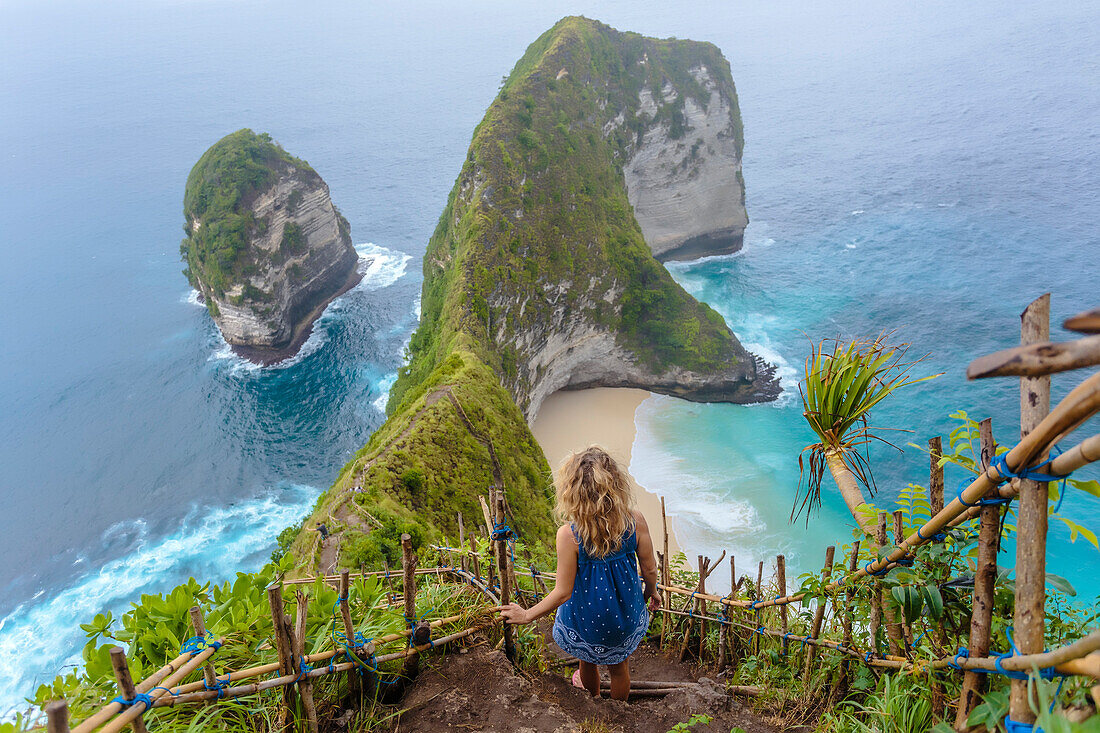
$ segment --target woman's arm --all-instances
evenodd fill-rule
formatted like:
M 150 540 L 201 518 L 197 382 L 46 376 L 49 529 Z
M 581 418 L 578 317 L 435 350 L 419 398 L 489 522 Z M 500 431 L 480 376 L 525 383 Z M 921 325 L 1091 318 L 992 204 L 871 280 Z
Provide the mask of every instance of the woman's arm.
M 636 526 L 637 548 L 636 552 L 639 563 L 639 570 L 645 586 L 644 595 L 649 601 L 650 611 L 656 611 L 661 605 L 660 595 L 657 589 L 657 564 L 655 560 L 652 540 L 646 520 L 640 511 L 634 511 Z
M 514 603 L 504 607 L 501 612 L 501 618 L 512 624 L 526 624 L 544 616 L 556 609 L 571 597 L 577 568 L 578 554 L 577 545 L 570 528 L 566 525 L 559 528 L 556 538 L 557 562 L 555 587 L 538 603 L 529 609 L 525 609 Z

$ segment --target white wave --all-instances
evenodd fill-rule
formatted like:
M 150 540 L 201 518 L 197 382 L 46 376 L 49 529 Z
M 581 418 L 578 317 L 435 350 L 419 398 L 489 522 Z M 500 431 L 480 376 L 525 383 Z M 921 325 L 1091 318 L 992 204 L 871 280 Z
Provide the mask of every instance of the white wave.
M 861 209 L 857 209 L 850 212 L 850 215 L 854 216 L 858 216 L 864 214 L 865 210 Z
M 195 289 L 191 289 L 181 298 L 181 302 L 196 306 L 201 308 L 206 309 L 206 305 L 202 301 L 200 293 Z
M 81 650 L 86 640 L 78 625 L 109 609 L 119 616 L 143 593 L 163 592 L 191 577 L 218 582 L 232 578 L 238 570 L 258 569 L 266 559 L 258 556 L 272 548 L 275 532 L 300 520 L 309 510 L 321 490 L 298 485 L 289 490 L 224 507 L 195 507 L 172 535 L 153 540 L 140 532 L 128 553 L 83 576 L 61 589 L 40 589 L 31 601 L 20 605 L 0 621 L 0 655 L 9 662 L 0 668 L 0 711 L 24 708 L 23 697 L 33 695 L 39 684 L 48 683 L 67 667 L 81 663 Z M 135 527 L 116 525 L 103 534 L 106 541 L 133 533 Z M 240 564 L 252 560 L 252 569 Z
M 363 278 L 356 288 L 369 291 L 383 288 L 394 284 L 406 274 L 407 265 L 412 257 L 406 253 L 394 250 L 368 242 L 354 247 L 361 258 L 358 265 L 359 271 L 363 273 Z
M 389 397 L 389 393 L 396 381 L 397 377 L 397 373 L 391 373 L 379 381 L 376 387 L 380 392 L 380 396 L 373 401 L 372 405 L 382 413 L 385 414 L 386 405 Z
M 845 244 L 845 248 L 849 250 L 853 250 L 857 248 L 858 244 L 855 242 L 850 242 Z

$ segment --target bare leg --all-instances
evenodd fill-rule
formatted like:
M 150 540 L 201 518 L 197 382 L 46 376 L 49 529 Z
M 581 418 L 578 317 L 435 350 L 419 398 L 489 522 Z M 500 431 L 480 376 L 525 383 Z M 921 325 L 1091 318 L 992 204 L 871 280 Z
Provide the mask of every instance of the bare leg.
M 609 665 L 608 669 L 610 674 L 610 694 L 611 698 L 619 700 L 627 700 L 629 693 L 631 681 L 628 661 L 624 661 L 614 665 Z
M 579 668 L 581 681 L 585 689 L 593 696 L 599 696 L 600 682 L 598 668 L 596 665 L 588 663 L 584 661 L 579 661 Z

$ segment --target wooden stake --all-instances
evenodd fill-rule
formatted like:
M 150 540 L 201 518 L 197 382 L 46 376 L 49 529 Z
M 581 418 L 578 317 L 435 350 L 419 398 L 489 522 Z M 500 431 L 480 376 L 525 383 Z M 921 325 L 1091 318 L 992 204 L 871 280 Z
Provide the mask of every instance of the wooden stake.
M 1041 653 L 1044 646 L 1045 567 L 1048 501 L 1048 484 L 1025 480 L 1020 482 L 1019 501 L 1017 516 L 1017 547 L 1014 627 L 1016 647 L 1021 655 Z M 1025 437 L 1037 427 L 1050 411 L 1050 376 L 1026 377 L 1020 379 L 1020 416 L 1021 438 Z M 1021 341 L 1023 345 L 1049 340 L 1050 296 L 1048 292 L 1030 304 L 1021 315 Z M 1028 684 L 1026 680 L 1011 680 L 1010 717 L 1019 723 L 1032 723 L 1036 719 L 1028 700 Z
M 942 441 L 940 436 L 935 436 L 928 441 L 930 460 L 929 487 L 929 500 L 931 512 L 931 516 L 935 516 L 944 508 L 944 468 L 938 463 L 942 457 Z M 942 682 L 933 673 L 932 684 L 932 703 L 933 713 L 938 717 L 942 719 L 946 705 L 946 697 Z M 946 631 L 942 622 L 934 625 L 932 633 L 932 638 L 938 651 L 946 648 Z
M 125 652 L 121 647 L 116 646 L 111 648 L 109 652 L 120 695 L 126 700 L 132 700 L 136 694 L 136 690 L 129 669 Z M 142 717 L 143 711 L 131 723 L 133 731 L 137 733 L 148 733 Z
M 494 542 L 496 549 L 498 574 L 500 578 L 501 598 L 501 605 L 506 606 L 511 603 L 512 583 L 511 562 L 507 538 L 501 538 Z M 515 662 L 516 658 L 514 635 L 514 629 L 512 625 L 502 621 L 503 631 L 504 651 L 509 660 Z M 497 491 L 494 496 L 494 517 L 496 525 L 502 525 L 506 522 L 503 491 Z
M 481 583 L 480 562 L 477 553 L 476 539 L 472 534 L 469 538 L 470 557 L 473 573 L 478 583 Z
M 306 654 L 305 641 L 307 627 L 308 599 L 303 590 L 298 590 L 296 594 L 297 607 L 294 633 L 292 638 L 294 655 L 296 659 L 296 671 L 304 674 L 306 670 L 301 667 Z M 312 683 L 307 677 L 300 680 L 297 684 L 310 733 L 318 733 L 318 723 L 316 707 L 313 698 Z
M 777 555 L 777 574 L 776 578 L 778 594 L 781 598 L 787 595 L 786 588 L 785 555 Z M 784 635 L 788 633 L 788 619 L 787 604 L 780 606 L 781 622 L 781 630 Z M 781 642 L 782 653 L 785 657 L 788 651 L 788 644 L 785 638 Z
M 845 595 L 845 603 L 841 618 L 843 644 L 845 648 L 851 648 L 852 642 L 852 620 L 855 589 L 853 585 L 848 585 Z M 850 673 L 850 660 L 845 657 L 841 661 L 837 684 L 835 685 L 830 698 L 831 702 L 835 704 L 846 693 L 847 679 Z M 849 573 L 856 571 L 861 541 L 855 540 L 848 565 Z
M 665 506 L 665 499 L 661 496 L 661 511 L 663 539 L 664 576 L 662 580 L 664 585 L 671 585 L 671 557 L 669 551 L 669 536 Z M 665 590 L 664 607 L 671 608 L 671 593 Z
M 698 659 L 701 664 L 704 658 L 705 643 L 707 631 L 707 623 L 705 619 L 701 618 L 699 622 L 700 635 L 698 649 Z M 700 562 L 700 570 L 699 593 L 706 593 L 705 583 L 708 573 L 709 558 L 705 558 L 705 562 Z M 706 612 L 705 601 L 698 599 L 696 601 L 696 611 L 705 616 Z
M 727 664 L 728 624 L 720 624 L 718 632 L 719 636 L 718 641 L 718 669 L 721 670 L 725 668 Z M 732 554 L 730 556 L 730 567 L 731 589 L 728 598 L 733 599 L 736 595 L 736 583 L 735 560 Z M 722 609 L 722 614 L 728 616 L 729 614 L 729 607 Z
M 466 544 L 465 532 L 462 513 L 459 511 L 457 514 L 457 519 L 459 534 L 459 548 L 465 548 Z M 460 557 L 460 568 L 465 571 L 467 568 L 467 558 L 464 553 Z
M 826 598 L 820 598 L 818 603 L 811 629 L 810 636 L 816 639 L 820 634 L 826 608 Z M 835 546 L 829 546 L 826 550 L 825 563 L 821 575 L 823 586 L 828 584 L 830 578 L 835 555 Z M 815 645 L 808 645 L 805 656 L 804 673 L 803 681 L 808 685 L 810 676 L 815 649 Z
M 273 625 L 273 635 L 282 676 L 292 674 L 293 667 L 291 659 L 292 652 L 287 642 L 289 634 L 284 621 L 284 615 L 281 585 L 275 584 L 267 588 L 269 604 Z M 285 685 L 282 689 L 283 705 L 279 711 L 275 726 L 277 730 L 285 730 L 293 707 L 293 688 Z
M 898 623 L 894 609 L 884 597 L 881 581 L 876 579 L 875 584 L 878 600 L 882 608 L 882 614 L 881 618 L 885 620 L 886 629 L 891 651 L 894 655 L 899 656 L 904 655 L 904 648 L 900 623 Z M 890 515 L 884 512 L 879 514 L 876 530 L 876 541 L 879 548 L 887 546 L 887 526 L 890 520 Z
M 196 636 L 205 640 L 207 632 L 201 608 L 197 605 L 190 608 L 189 613 L 192 625 Z M 203 667 L 204 678 L 208 687 L 212 688 L 216 686 L 216 674 L 212 664 L 208 664 Z
M 48 733 L 69 733 L 70 730 L 67 703 L 64 699 L 50 701 L 46 706 L 45 710 L 47 717 L 47 729 Z
M 762 586 L 762 582 L 764 562 L 761 559 L 758 566 L 758 573 L 755 591 L 755 601 L 759 601 L 763 599 Z M 754 634 L 754 654 L 759 654 L 761 646 L 761 638 L 759 634 Z M 759 621 L 759 612 L 757 609 L 756 614 L 756 620 Z
M 338 602 L 346 643 L 356 657 L 370 656 L 373 652 L 373 646 L 368 650 L 361 647 L 357 644 L 354 625 L 352 621 L 350 610 L 350 575 L 348 570 L 342 570 L 340 576 L 340 582 Z M 357 696 L 362 692 L 361 677 L 356 669 L 348 673 L 349 689 L 352 695 Z
M 416 621 L 416 556 L 412 547 L 411 536 L 407 533 L 401 535 L 403 578 L 403 590 L 404 612 L 407 626 L 412 629 Z M 402 675 L 407 679 L 411 679 L 419 673 L 419 654 L 414 654 L 405 658 Z
M 904 654 L 911 657 L 911 652 L 913 636 L 910 624 L 902 616 L 898 622 L 904 644 Z M 904 514 L 903 510 L 896 510 L 893 512 L 894 528 L 894 541 L 896 545 L 900 545 L 905 539 L 904 528 Z
M 1000 527 L 1000 505 L 986 505 L 981 508 L 977 559 L 974 583 L 972 610 L 968 646 L 971 654 L 976 657 L 984 657 L 989 653 L 995 584 L 997 575 L 997 561 Z M 967 669 L 964 675 L 955 722 L 955 730 L 968 731 L 967 718 L 985 693 L 985 675 Z M 991 424 L 991 420 L 987 418 L 979 423 L 980 441 L 979 463 L 982 470 L 988 468 L 995 454 L 995 446 Z M 986 498 L 997 496 L 996 488 L 986 493 Z

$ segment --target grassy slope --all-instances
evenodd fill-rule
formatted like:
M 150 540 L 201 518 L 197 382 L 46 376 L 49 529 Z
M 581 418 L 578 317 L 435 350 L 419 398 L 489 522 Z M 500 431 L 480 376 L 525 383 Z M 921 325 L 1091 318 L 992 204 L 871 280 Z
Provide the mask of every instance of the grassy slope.
M 660 89 L 667 78 L 682 92 L 677 101 L 659 107 L 658 117 L 668 121 L 675 133 L 685 94 L 704 101 L 710 99 L 687 70 L 702 62 L 733 90 L 728 65 L 714 45 L 680 40 L 661 41 L 615 30 L 584 18 L 565 18 L 533 43 L 518 63 L 476 130 L 466 162 L 425 254 L 422 324 L 411 342 L 412 359 L 391 392 L 390 413 L 404 409 L 404 395 L 457 346 L 474 352 L 495 370 L 509 387 L 539 375 L 523 373 L 524 354 L 514 351 L 517 334 L 555 327 L 555 308 L 615 330 L 620 343 L 655 371 L 675 365 L 698 371 L 727 367 L 745 355 L 720 316 L 688 295 L 650 254 L 629 203 L 621 166 L 643 127 L 634 114 L 642 85 Z M 624 123 L 607 138 L 602 128 L 624 109 Z M 601 296 L 610 289 L 621 293 L 608 301 Z M 740 119 L 735 107 L 735 129 L 740 137 Z

